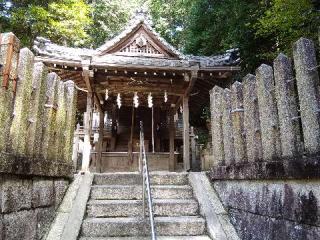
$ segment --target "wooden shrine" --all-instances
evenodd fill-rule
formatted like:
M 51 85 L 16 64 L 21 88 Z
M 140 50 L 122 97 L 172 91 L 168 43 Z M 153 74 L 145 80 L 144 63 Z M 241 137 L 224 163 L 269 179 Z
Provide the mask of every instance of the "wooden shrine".
M 149 162 L 151 170 L 158 170 L 177 171 L 179 161 L 183 162 L 183 170 L 190 170 L 190 140 L 189 111 L 200 114 L 201 107 L 209 101 L 209 90 L 216 85 L 225 87 L 230 85 L 233 74 L 237 73 L 240 69 L 237 65 L 239 61 L 238 50 L 231 50 L 222 55 L 209 57 L 184 55 L 163 39 L 154 30 L 151 23 L 145 13 L 138 12 L 125 29 L 118 35 L 97 49 L 71 48 L 57 45 L 44 38 L 38 37 L 33 48 L 37 55 L 36 60 L 43 62 L 53 71 L 57 73 L 63 81 L 70 80 L 74 81 L 79 91 L 78 98 L 78 111 L 83 120 L 77 128 L 75 142 L 83 141 L 82 154 L 82 170 L 94 169 L 99 172 L 122 171 L 138 171 L 139 122 L 143 120 Z

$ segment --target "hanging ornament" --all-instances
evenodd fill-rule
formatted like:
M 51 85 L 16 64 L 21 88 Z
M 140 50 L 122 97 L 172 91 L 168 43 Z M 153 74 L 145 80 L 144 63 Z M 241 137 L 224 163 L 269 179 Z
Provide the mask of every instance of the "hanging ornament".
M 118 93 L 116 103 L 117 101 L 117 105 L 120 110 L 122 104 L 121 103 L 121 98 L 120 93 Z
M 153 107 L 153 98 L 150 92 L 148 95 L 148 107 L 151 108 Z
M 106 89 L 105 92 L 105 100 L 107 101 L 109 97 L 108 93 L 109 93 L 108 89 Z
M 94 133 L 94 137 L 93 141 L 94 143 L 98 142 L 99 138 L 99 133 L 95 132 L 97 133 Z
M 178 120 L 178 116 L 179 118 L 177 111 L 174 115 L 174 122 L 177 122 Z
M 180 106 L 180 113 L 183 113 L 183 109 L 181 105 Z
M 138 108 L 139 104 L 139 98 L 137 92 L 135 92 L 134 95 L 133 99 L 134 107 L 137 108 Z
M 167 90 L 166 92 L 165 90 L 164 97 L 164 102 L 166 103 L 168 100 Z

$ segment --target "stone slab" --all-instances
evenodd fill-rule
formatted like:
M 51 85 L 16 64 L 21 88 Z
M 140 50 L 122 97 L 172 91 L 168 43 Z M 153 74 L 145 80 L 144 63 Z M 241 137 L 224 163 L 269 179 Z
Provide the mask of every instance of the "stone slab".
M 88 217 L 125 217 L 142 216 L 142 200 L 92 200 L 88 202 L 87 211 Z M 154 199 L 153 204 L 154 216 L 193 216 L 198 214 L 198 204 L 195 200 L 187 199 Z
M 79 239 L 81 240 L 150 240 L 150 237 L 144 237 L 137 236 L 133 237 L 106 237 L 98 238 L 100 237 L 94 238 L 89 237 L 91 238 L 83 237 Z M 190 240 L 191 238 L 190 236 L 157 236 L 157 239 L 160 240 Z M 210 240 L 212 239 L 207 236 L 193 236 L 192 235 L 192 240 Z
M 218 195 L 210 183 L 209 180 L 204 172 L 200 173 L 193 172 L 189 174 L 189 178 L 192 186 L 196 197 L 199 202 L 200 208 L 200 213 L 205 217 L 207 225 L 207 229 L 208 235 L 214 239 L 240 240 L 234 228 L 230 222 L 225 220 L 228 219 L 228 215 L 221 202 Z
M 50 206 L 54 204 L 54 199 L 55 201 L 54 195 L 53 180 L 49 180 L 35 179 L 33 182 L 32 201 L 32 205 L 34 208 L 41 207 Z
M 101 185 L 99 186 L 93 186 L 91 192 L 91 198 L 94 199 L 141 199 L 142 195 L 142 186 L 138 185 Z M 185 199 L 192 198 L 193 196 L 191 187 L 187 185 L 174 186 L 172 185 L 163 185 L 159 186 L 155 185 L 151 187 L 152 195 L 154 199 Z
M 5 214 L 3 219 L 4 229 L 4 239 L 9 240 L 32 240 L 36 239 L 37 218 L 35 213 L 32 209 L 28 211 L 21 211 L 8 214 Z
M 54 183 L 54 187 L 55 203 L 55 207 L 58 208 L 62 201 L 63 197 L 64 197 L 69 185 L 69 182 L 65 180 L 61 179 L 62 180 L 55 180 Z
M 95 174 L 94 179 L 94 184 L 99 185 L 135 185 L 142 184 L 142 178 L 140 173 L 136 172 L 136 173 L 119 172 L 117 173 L 111 173 Z M 186 173 L 173 173 L 164 171 L 164 172 L 158 171 L 160 172 L 150 172 L 150 178 L 151 184 L 156 185 L 184 185 L 188 184 L 188 178 Z
M 29 209 L 31 208 L 32 188 L 32 180 L 25 180 L 14 177 L 9 177 L 9 178 L 3 181 L 2 190 L 2 202 L 1 200 L 2 205 L 1 210 L 5 213 L 17 211 L 21 209 Z
M 143 220 L 136 218 L 92 218 L 84 220 L 82 227 L 82 236 L 96 237 L 117 236 L 146 236 L 150 234 L 149 224 Z M 165 234 L 169 236 L 184 235 L 189 235 L 191 236 L 204 234 L 205 230 L 205 221 L 203 218 L 195 217 L 155 217 L 156 228 L 157 234 L 161 235 Z
M 35 209 L 35 212 L 37 220 L 37 229 L 36 234 L 37 238 L 35 239 L 42 239 L 45 235 L 49 229 L 53 220 L 54 220 L 55 215 L 55 211 L 54 207 L 50 207 L 48 208 L 39 208 Z

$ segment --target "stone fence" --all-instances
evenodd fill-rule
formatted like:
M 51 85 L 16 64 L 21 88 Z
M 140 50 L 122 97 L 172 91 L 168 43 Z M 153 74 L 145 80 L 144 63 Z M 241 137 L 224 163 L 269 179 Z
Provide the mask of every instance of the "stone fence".
M 213 156 L 211 179 L 266 179 L 315 178 L 320 176 L 320 87 L 314 43 L 308 39 L 302 38 L 293 45 L 293 64 L 287 56 L 281 54 L 274 60 L 273 67 L 263 64 L 256 70 L 256 76 L 249 74 L 244 78 L 242 83 L 236 82 L 228 89 L 223 89 L 217 86 L 210 91 L 210 95 Z
M 75 122 L 77 92 L 73 81 L 62 82 L 56 73 L 49 73 L 47 68 L 43 63 L 34 61 L 34 55 L 28 48 L 19 49 L 19 40 L 11 33 L 5 33 L 0 35 L 0 62 L 1 66 L 0 75 L 0 81 L 1 85 L 0 94 L 0 173 L 43 176 L 50 177 L 68 177 L 72 175 L 72 145 Z

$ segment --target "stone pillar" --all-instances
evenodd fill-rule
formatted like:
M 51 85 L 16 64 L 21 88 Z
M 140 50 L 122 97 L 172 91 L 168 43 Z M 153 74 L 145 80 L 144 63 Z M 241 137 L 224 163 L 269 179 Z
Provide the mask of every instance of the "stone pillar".
M 47 100 L 45 106 L 44 122 L 43 126 L 44 126 L 42 141 L 43 141 L 42 146 L 42 156 L 46 159 L 55 160 L 55 147 L 54 147 L 56 136 L 55 132 L 56 130 L 56 114 L 58 105 L 57 100 L 58 102 L 58 87 L 60 80 L 59 76 L 55 73 L 49 73 L 47 77 L 47 90 L 46 94 Z
M 58 84 L 57 104 L 57 108 L 55 126 L 55 132 L 56 138 L 55 136 L 54 151 L 55 152 L 54 156 L 58 163 L 59 162 L 63 162 L 63 164 L 65 160 L 64 158 L 65 154 L 64 151 L 65 143 L 66 111 L 66 89 L 64 83 L 61 81 L 59 81 Z
M 19 58 L 18 71 L 18 78 L 16 95 L 15 99 L 14 112 L 14 116 L 11 127 L 10 132 L 10 136 L 12 143 L 13 152 L 19 156 L 26 156 L 26 148 L 28 140 L 27 137 L 27 129 L 29 124 L 28 120 L 30 113 L 30 104 L 32 89 L 32 83 L 34 54 L 27 48 L 23 48 L 20 52 Z
M 259 112 L 261 127 L 261 133 L 263 152 L 263 157 L 264 161 L 269 161 L 278 159 L 281 155 L 281 148 L 278 119 L 275 97 L 274 84 L 273 71 L 271 66 L 263 64 L 256 70 L 257 84 L 257 88 L 259 108 Z
M 13 105 L 15 85 L 17 77 L 17 72 L 18 58 L 20 43 L 19 41 L 13 33 L 6 33 L 0 35 L 0 63 L 2 66 L 0 70 L 0 108 L 0 151 L 6 151 L 8 146 L 10 145 L 9 137 L 12 118 L 13 110 Z
M 300 120 L 298 112 L 298 104 L 296 99 L 297 97 L 295 90 L 294 79 L 291 62 L 285 55 L 279 53 L 279 56 L 275 59 L 274 64 L 274 68 L 275 86 L 280 129 L 281 146 L 282 152 L 282 157 L 289 158 L 303 154 L 303 147 L 301 139 L 300 128 Z
M 44 64 L 39 62 L 34 65 L 33 72 L 32 91 L 30 103 L 29 126 L 27 130 L 28 132 L 27 141 L 26 146 L 27 144 L 27 152 L 29 156 L 39 157 L 40 152 L 42 143 L 42 135 L 44 115 L 46 96 L 45 97 L 46 91 L 46 79 L 48 74 L 48 70 Z
M 74 133 L 76 121 L 77 101 L 77 91 L 75 87 L 75 85 L 73 81 L 67 81 L 66 83 L 65 81 L 66 95 L 66 123 L 65 130 L 66 128 L 65 135 L 65 147 L 64 158 L 66 162 L 66 163 L 71 164 L 72 162 L 72 150 Z
M 189 119 L 189 98 L 187 97 L 183 97 L 183 156 L 184 166 L 184 170 L 189 170 L 190 168 L 190 138 Z
M 313 42 L 310 40 L 304 38 L 300 38 L 294 45 L 293 48 L 293 52 L 296 75 L 297 86 L 300 106 L 301 119 L 303 131 L 304 142 L 305 150 L 307 154 L 315 154 L 319 153 L 320 149 L 320 133 L 319 114 L 320 110 L 319 101 L 319 77 L 317 69 L 316 54 Z
M 259 110 L 257 94 L 256 89 L 256 79 L 255 75 L 247 74 L 243 80 L 243 94 L 244 116 L 244 126 L 246 139 L 247 158 L 249 162 L 253 162 L 258 161 L 262 159 L 262 149 L 261 134 L 259 114 Z
M 72 158 L 73 166 L 74 170 L 77 170 L 78 157 L 79 147 L 79 138 L 80 124 L 77 124 L 77 126 L 76 130 L 74 134 L 73 143 L 73 149 Z
M 223 113 L 222 106 L 221 102 L 222 104 L 223 89 L 217 86 L 216 86 L 210 91 L 211 117 L 212 141 L 213 161 L 213 166 L 224 165 L 225 163 L 224 147 L 223 136 L 222 111 Z
M 222 122 L 223 138 L 224 148 L 225 164 L 228 165 L 233 164 L 235 159 L 234 150 L 234 139 L 232 123 L 231 108 L 231 92 L 229 89 L 225 89 L 223 93 L 222 102 L 221 101 L 222 106 L 221 107 L 223 111 L 222 118 Z
M 243 97 L 243 88 L 241 83 L 240 82 L 236 82 L 231 86 L 232 110 L 232 124 L 233 128 L 235 159 L 235 163 L 239 163 L 247 161 L 246 152 L 246 143 L 245 139 L 244 122 L 244 118 Z

